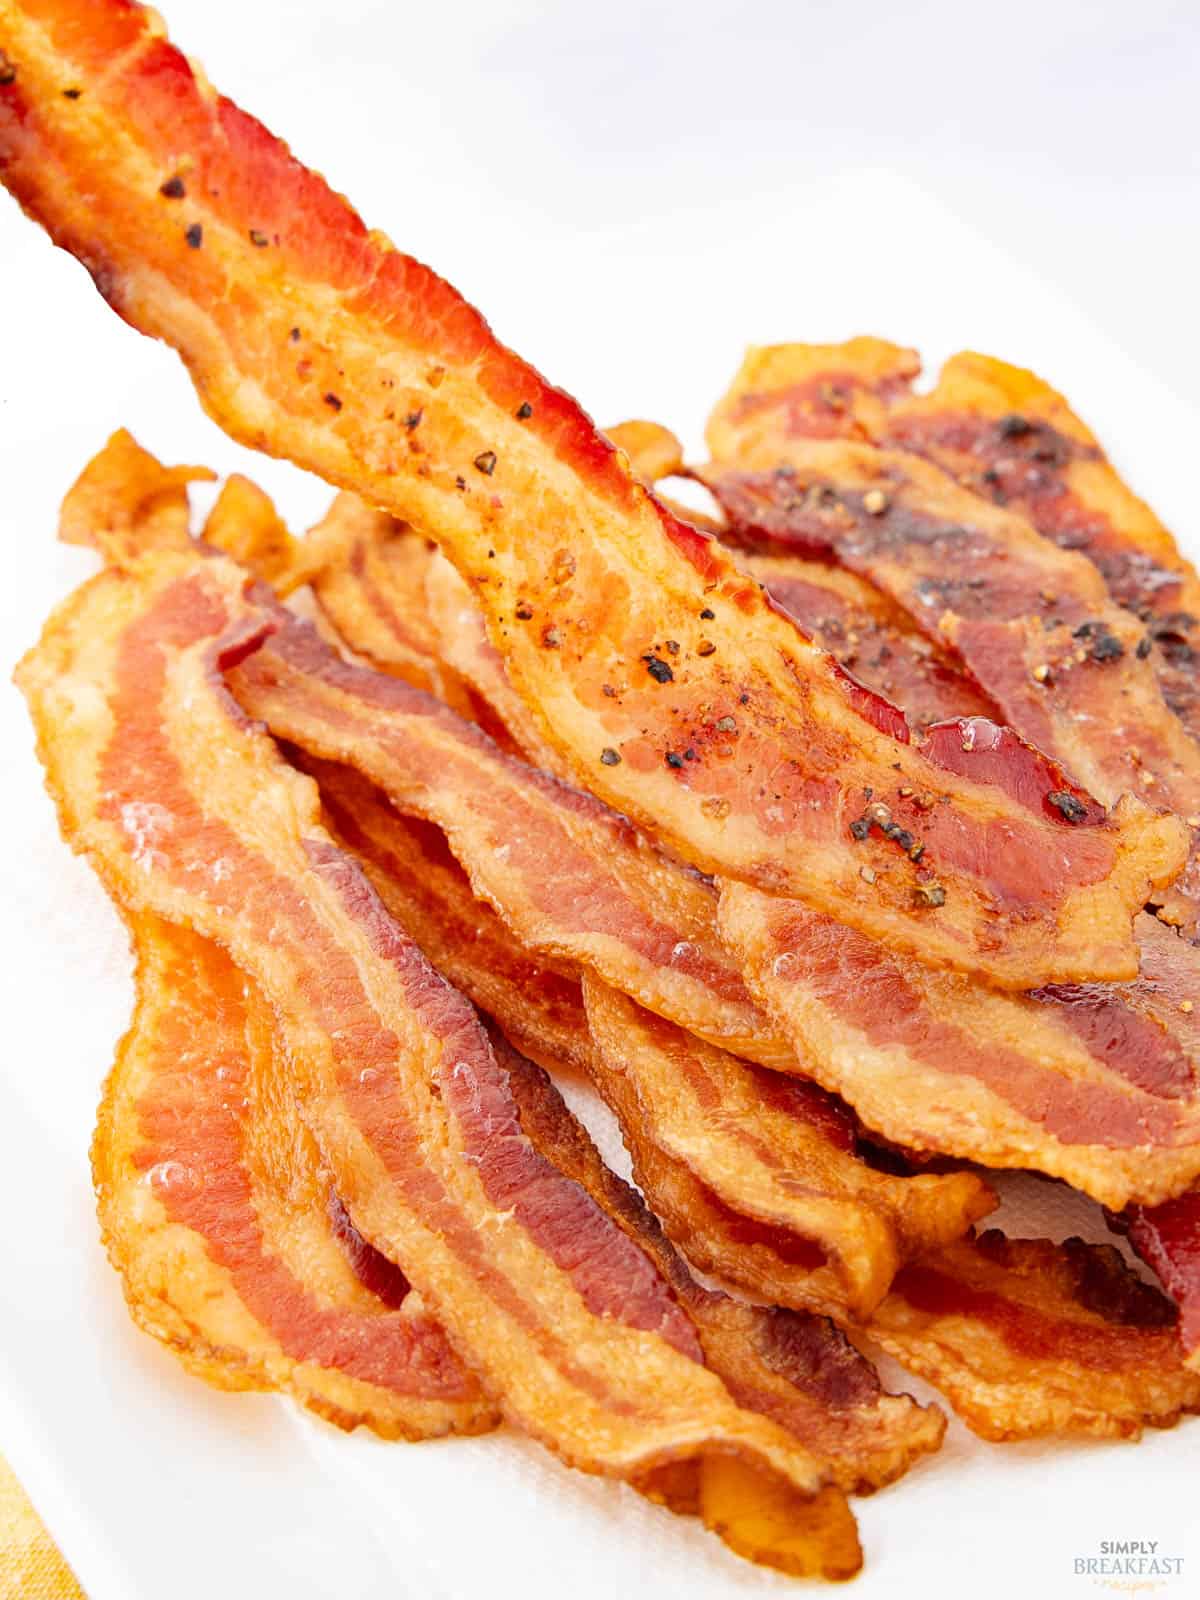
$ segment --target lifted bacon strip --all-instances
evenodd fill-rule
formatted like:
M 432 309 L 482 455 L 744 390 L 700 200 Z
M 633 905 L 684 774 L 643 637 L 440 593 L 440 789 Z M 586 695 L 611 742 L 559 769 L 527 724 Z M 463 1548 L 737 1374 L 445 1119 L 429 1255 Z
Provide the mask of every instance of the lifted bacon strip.
M 1145 1427 L 1173 1426 L 1182 1414 L 1200 1410 L 1200 1375 L 1184 1366 L 1174 1309 L 1158 1290 L 1138 1279 L 1112 1246 L 1090 1245 L 1074 1238 L 1059 1246 L 1047 1240 L 1009 1240 L 993 1229 L 974 1240 L 961 1240 L 937 1257 L 905 1267 L 866 1331 L 866 1337 L 938 1387 L 974 1432 L 994 1442 L 1068 1434 L 1137 1438 Z
M 15 68 L 0 91 L 0 175 L 22 204 L 83 262 L 124 319 L 180 349 L 211 414 L 239 439 L 293 459 L 432 533 L 474 585 L 517 689 L 545 721 L 545 734 L 601 797 L 650 827 L 696 864 L 797 896 L 934 963 L 984 973 L 1002 985 L 1134 975 L 1131 912 L 1181 865 L 1182 831 L 1130 803 L 1105 826 L 1072 833 L 1060 818 L 1025 816 L 1003 793 L 946 768 L 911 741 L 902 716 L 850 680 L 751 587 L 717 546 L 659 506 L 575 404 L 497 342 L 479 316 L 435 275 L 391 247 L 259 125 L 201 83 L 148 14 L 104 0 L 34 0 L 6 8 L 3 45 Z M 902 786 L 939 787 L 950 799 L 931 820 L 929 852 L 942 893 L 931 899 L 919 874 L 881 840 L 858 846 L 847 830 L 864 786 L 886 801 Z M 861 895 L 858 867 L 895 865 L 884 894 Z
M 945 1424 L 937 1409 L 920 1407 L 909 1396 L 884 1393 L 877 1374 L 825 1317 L 772 1307 L 751 1305 L 697 1284 L 639 1194 L 606 1167 L 587 1133 L 567 1109 L 546 1074 L 509 1056 L 510 1072 L 524 1130 L 560 1171 L 580 1183 L 617 1224 L 647 1251 L 695 1324 L 708 1364 L 718 1373 L 741 1405 L 772 1417 L 830 1465 L 836 1483 L 847 1492 L 865 1492 L 894 1480 L 922 1454 L 939 1447 Z
M 869 1127 L 902 1145 L 975 1160 L 989 1166 L 1031 1167 L 1069 1182 L 1107 1205 L 1120 1208 L 1132 1199 L 1153 1203 L 1183 1191 L 1200 1175 L 1200 1032 L 1191 1013 L 1178 1009 L 1195 978 L 1195 951 L 1149 915 L 1139 920 L 1144 973 L 1127 986 L 1060 986 L 1020 996 L 989 990 L 951 974 L 934 973 L 801 906 L 728 883 L 721 896 L 720 930 L 743 959 L 749 983 L 794 1041 L 798 1058 L 823 1086 L 847 1099 Z
M 666 1023 L 592 978 L 584 977 L 584 1003 L 598 1057 L 593 1070 L 598 1089 L 617 1115 L 634 1155 L 647 1135 L 658 1156 L 681 1166 L 716 1205 L 751 1222 L 750 1238 L 730 1250 L 727 1228 L 711 1239 L 665 1203 L 659 1210 L 669 1233 L 679 1228 L 696 1263 L 778 1303 L 807 1307 L 843 1304 L 858 1318 L 868 1315 L 884 1296 L 900 1262 L 955 1239 L 997 1203 L 990 1190 L 972 1174 L 899 1178 L 873 1170 L 857 1157 L 857 1131 L 853 1119 L 810 1084 L 756 1069 Z M 641 1187 L 657 1201 L 650 1178 Z
M 278 1388 L 343 1429 L 365 1424 L 385 1437 L 417 1439 L 492 1428 L 498 1417 L 399 1271 L 357 1236 L 341 1208 L 311 1137 L 298 1118 L 269 1010 L 225 954 L 204 938 L 143 915 L 130 921 L 138 960 L 136 1011 L 105 1089 L 92 1155 L 102 1234 L 137 1323 L 172 1349 L 190 1370 L 223 1388 Z
M 502 914 L 526 948 L 590 967 L 646 1004 L 689 1028 L 770 1063 L 790 1053 L 746 991 L 741 975 L 715 934 L 715 893 L 704 879 L 660 856 L 629 824 L 598 801 L 502 753 L 486 735 L 416 688 L 340 660 L 307 625 L 287 618 L 271 640 L 230 677 L 242 707 L 282 737 L 321 758 L 351 766 L 383 789 L 398 808 L 437 823 L 470 876 L 475 892 Z
M 1039 532 L 1065 549 L 1080 551 L 1098 567 L 1113 599 L 1145 622 L 1155 646 L 1151 656 L 1168 702 L 1194 736 L 1200 736 L 1200 677 L 1195 666 L 1200 614 L 1200 579 L 1157 517 L 1119 478 L 1093 435 L 1060 394 L 1030 371 L 970 351 L 955 355 L 943 367 L 937 385 L 925 395 L 912 394 L 911 384 L 922 368 L 916 353 L 871 338 L 836 346 L 788 345 L 751 350 L 730 394 L 709 424 L 712 453 L 729 455 L 730 431 L 759 426 L 792 435 L 859 437 L 924 455 L 981 497 L 1024 514 Z M 820 400 L 822 393 L 835 399 L 836 413 Z
M 404 1270 L 506 1416 L 580 1468 L 621 1477 L 679 1509 L 697 1510 L 737 1548 L 753 1548 L 744 1527 L 724 1508 L 723 1488 L 759 1481 L 808 1520 L 807 1538 L 752 1553 L 787 1570 L 845 1576 L 859 1564 L 852 1517 L 815 1457 L 767 1418 L 740 1408 L 704 1360 L 693 1326 L 650 1260 L 523 1138 L 508 1081 L 468 1003 L 445 984 L 387 915 L 359 871 L 320 828 L 314 785 L 282 762 L 271 740 L 241 717 L 219 681 L 218 672 L 255 649 L 280 617 L 265 597 L 246 590 L 244 574 L 221 559 L 163 554 L 127 573 L 105 572 L 61 606 L 19 671 L 65 832 L 131 914 L 152 911 L 220 942 L 270 1000 L 292 1065 L 299 1102 L 357 1231 Z
M 1099 571 L 1088 561 L 1043 539 L 1022 516 L 983 503 L 941 471 L 916 457 L 846 441 L 763 438 L 734 462 L 717 463 L 704 474 L 730 517 L 726 538 L 833 558 L 878 585 L 934 640 L 952 650 L 1011 727 L 1057 762 L 1106 806 L 1128 792 L 1189 818 L 1200 818 L 1200 749 L 1163 699 L 1140 624 L 1110 601 Z M 1200 864 L 1169 895 L 1168 920 L 1195 925 Z

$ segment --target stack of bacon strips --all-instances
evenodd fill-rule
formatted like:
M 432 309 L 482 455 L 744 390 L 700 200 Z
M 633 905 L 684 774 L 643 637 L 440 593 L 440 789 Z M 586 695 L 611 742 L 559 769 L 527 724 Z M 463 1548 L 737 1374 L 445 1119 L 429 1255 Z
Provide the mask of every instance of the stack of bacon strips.
M 187 493 L 204 468 L 166 469 L 122 433 L 84 471 L 63 506 L 61 537 L 97 548 L 105 568 L 59 608 L 19 670 L 65 836 L 90 858 L 128 923 L 137 958 L 137 1007 L 106 1088 L 93 1155 L 103 1234 L 137 1320 L 214 1384 L 284 1391 L 339 1425 L 413 1439 L 514 1424 L 581 1469 L 611 1476 L 713 1529 L 735 1552 L 791 1573 L 847 1578 L 862 1560 L 847 1497 L 888 1484 L 941 1442 L 942 1413 L 884 1390 L 864 1351 L 880 1347 L 933 1383 L 983 1437 L 1131 1436 L 1200 1408 L 1200 1027 L 1193 832 L 1200 819 L 1190 636 L 1195 575 L 1058 397 L 1027 375 L 972 356 L 952 362 L 933 396 L 913 398 L 911 353 L 872 341 L 755 353 L 714 417 L 704 479 L 722 513 L 701 530 L 646 486 L 683 469 L 673 436 L 649 423 L 624 425 L 617 450 L 569 399 L 503 347 L 451 288 L 376 234 L 260 126 L 215 93 L 129 0 L 0 0 L 0 178 L 130 323 L 179 349 L 209 410 L 235 437 L 315 471 L 342 490 L 319 528 L 297 541 L 252 482 L 230 479 L 197 535 Z M 1063 1178 L 1099 1203 L 1164 1283 L 1165 1296 L 1110 1246 L 975 1231 L 995 1203 L 987 1167 Z M 551 1081 L 584 1075 L 617 1117 L 638 1188 L 612 1174 Z

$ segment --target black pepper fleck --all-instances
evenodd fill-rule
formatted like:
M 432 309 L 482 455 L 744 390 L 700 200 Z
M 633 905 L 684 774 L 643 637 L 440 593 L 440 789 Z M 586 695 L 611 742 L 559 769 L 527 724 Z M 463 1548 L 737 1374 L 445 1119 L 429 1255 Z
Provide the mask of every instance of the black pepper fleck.
M 421 423 L 423 416 L 423 408 L 419 408 L 407 414 L 404 420 L 404 426 L 410 432 L 416 429 Z
M 256 229 L 251 229 L 249 232 L 249 238 L 252 244 L 257 248 L 264 248 L 268 246 L 270 241 L 267 235 Z
M 494 451 L 489 450 L 482 452 L 474 458 L 473 464 L 478 471 L 484 475 L 491 476 L 494 472 L 497 462 L 497 457 Z
M 683 765 L 683 758 L 674 752 L 667 752 L 665 759 L 668 766 L 674 769 L 680 769 Z
M 644 662 L 651 677 L 658 683 L 665 683 L 673 681 L 674 675 L 671 667 L 667 662 L 652 654 L 646 654 L 641 658 Z
M 870 823 L 864 818 L 857 818 L 849 824 L 849 830 L 853 838 L 861 842 L 867 838 L 870 830 Z
M 1136 650 L 1137 659 L 1144 660 L 1150 655 L 1152 648 L 1152 641 L 1149 635 L 1145 635 L 1139 640 Z
M 1091 649 L 1091 655 L 1094 660 L 1101 662 L 1118 659 L 1124 655 L 1124 647 L 1122 641 L 1113 634 L 1103 633 L 1093 642 Z
M 533 412 L 532 406 L 527 402 L 523 402 L 516 411 L 515 415 L 518 420 L 526 420 L 532 416 Z
M 76 87 L 63 90 L 63 97 L 72 101 L 78 100 L 81 96 L 82 90 Z
M 533 615 L 533 609 L 525 602 L 520 602 L 517 606 L 515 612 L 517 619 L 525 621 L 531 619 Z
M 289 333 L 289 340 L 294 343 L 299 342 L 301 335 L 301 331 L 299 327 L 293 327 Z
M 1033 431 L 1033 424 L 1023 416 L 1014 413 L 1002 417 L 997 425 L 997 430 L 1002 438 L 1013 438 L 1025 436 Z
M 1087 806 L 1076 796 L 1067 790 L 1051 791 L 1047 796 L 1047 801 L 1058 810 L 1065 820 L 1071 823 L 1080 823 L 1087 817 Z
M 201 224 L 195 223 L 187 228 L 185 234 L 186 243 L 191 249 L 200 249 L 203 241 L 203 229 Z
M 607 766 L 614 766 L 621 763 L 621 756 L 616 750 L 610 747 L 607 747 L 601 751 L 600 759 L 601 763 Z
M 680 646 L 676 640 L 666 640 L 665 647 L 670 654 L 675 655 L 679 654 Z
M 323 399 L 325 404 L 335 411 L 340 411 L 342 408 L 342 401 L 336 394 L 331 391 L 324 394 Z
M 715 620 L 715 613 L 711 608 L 705 607 L 699 614 L 701 620 Z
M 455 486 L 457 490 L 464 491 L 466 490 L 466 480 L 460 475 L 455 477 Z
M 164 182 L 160 187 L 159 193 L 164 197 L 171 199 L 183 199 L 186 195 L 186 188 L 183 178 L 178 175 L 174 175 Z

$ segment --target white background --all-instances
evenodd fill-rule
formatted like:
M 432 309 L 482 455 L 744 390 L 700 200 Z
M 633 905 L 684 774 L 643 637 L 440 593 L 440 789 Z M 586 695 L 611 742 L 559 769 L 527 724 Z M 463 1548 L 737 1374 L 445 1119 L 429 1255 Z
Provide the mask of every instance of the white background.
M 486 310 L 501 334 L 605 420 L 658 416 L 696 443 L 704 415 L 749 342 L 874 332 L 921 345 L 932 360 L 968 344 L 1041 368 L 1106 436 L 1121 464 L 1197 556 L 1197 355 L 1200 12 L 1194 3 L 1088 4 L 606 4 L 251 5 L 224 0 L 177 0 L 167 9 L 175 38 L 404 247 L 433 262 Z M 4 1047 L 0 1060 L 0 1439 L 96 1600 L 262 1593 L 376 1595 L 605 1595 L 621 1591 L 728 1595 L 790 1588 L 725 1558 L 706 1537 L 609 1486 L 574 1480 L 509 1439 L 388 1450 L 294 1421 L 272 1401 L 210 1395 L 131 1329 L 96 1243 L 85 1157 L 98 1086 L 128 1011 L 127 957 L 111 914 L 89 876 L 60 846 L 33 761 L 24 710 L 7 684 L 0 690 L 0 750 L 6 829 L 0 876 Z M 52 543 L 55 504 L 85 459 L 122 422 L 162 456 L 257 473 L 299 524 L 319 511 L 326 492 L 284 466 L 249 459 L 201 418 L 175 358 L 129 333 L 100 305 L 84 275 L 0 199 L 0 532 L 9 561 L 0 588 L 0 652 L 6 672 L 52 602 L 89 569 L 88 557 Z M 855 1594 L 1082 1596 L 1070 1562 L 1107 1538 L 1156 1538 L 1192 1565 L 1171 1596 L 1200 1588 L 1194 1502 L 1196 1428 L 1129 1446 L 982 1448 L 956 1428 L 942 1456 L 860 1510 L 869 1567 Z

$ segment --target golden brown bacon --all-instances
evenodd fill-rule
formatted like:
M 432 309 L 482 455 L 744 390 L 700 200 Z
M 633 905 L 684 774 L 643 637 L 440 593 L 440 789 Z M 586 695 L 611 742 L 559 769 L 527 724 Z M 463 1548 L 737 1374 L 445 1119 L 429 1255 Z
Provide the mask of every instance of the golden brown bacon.
M 1174 1309 L 1158 1290 L 1138 1279 L 1111 1246 L 1093 1246 L 1076 1239 L 1059 1246 L 1047 1240 L 1009 1240 L 994 1230 L 903 1269 L 865 1336 L 937 1386 L 976 1434 L 995 1442 L 1067 1433 L 1136 1438 L 1145 1426 L 1171 1426 L 1185 1412 L 1200 1411 L 1200 1375 L 1184 1365 Z
M 153 912 L 219 942 L 261 989 L 276 1014 L 300 1105 L 356 1230 L 404 1271 L 506 1416 L 579 1467 L 624 1478 L 678 1510 L 698 1511 L 734 1548 L 789 1571 L 847 1575 L 860 1561 L 852 1517 L 819 1461 L 765 1416 L 742 1409 L 705 1362 L 694 1326 L 648 1258 L 586 1195 L 523 1140 L 508 1077 L 466 1001 L 441 980 L 383 909 L 358 870 L 321 829 L 312 781 L 288 768 L 267 736 L 241 718 L 217 676 L 278 625 L 278 613 L 223 559 L 162 553 L 128 572 L 105 572 L 59 608 L 20 670 L 64 830 L 131 915 Z M 803 1535 L 763 1548 L 762 1523 L 750 1493 L 792 1506 Z
M 982 497 L 1022 513 L 1041 533 L 1065 549 L 1080 551 L 1099 567 L 1113 599 L 1143 620 L 1154 646 L 1151 656 L 1167 699 L 1193 736 L 1200 736 L 1200 675 L 1197 671 L 1200 580 L 1158 518 L 1118 477 L 1094 436 L 1057 392 L 1030 371 L 970 351 L 954 356 L 943 367 L 937 385 L 925 395 L 912 394 L 911 384 L 922 368 L 916 353 L 873 339 L 857 339 L 840 346 L 787 345 L 753 350 L 710 427 L 714 454 L 727 454 L 731 432 L 762 426 L 794 436 L 863 438 L 926 456 Z
M 344 1429 L 364 1424 L 386 1437 L 422 1438 L 491 1428 L 498 1417 L 400 1271 L 358 1237 L 331 1187 L 329 1175 L 297 1113 L 269 1011 L 219 947 L 181 928 L 142 915 L 130 921 L 138 961 L 136 1013 L 106 1086 L 92 1155 L 103 1237 L 138 1325 L 169 1346 L 191 1371 L 222 1387 L 280 1389 Z
M 987 504 L 918 457 L 843 440 L 773 439 L 758 431 L 753 446 L 731 461 L 717 462 L 704 473 L 730 516 L 726 537 L 835 559 L 882 588 L 931 638 L 954 652 L 1009 725 L 1058 763 L 1105 805 L 1130 792 L 1185 817 L 1200 819 L 1200 749 L 1162 698 L 1141 624 L 1110 600 L 1099 572 L 1089 561 L 1044 539 L 1019 515 Z M 1168 920 L 1195 925 L 1195 889 L 1186 877 L 1169 896 Z M 723 431 L 728 448 L 736 447 L 736 427 Z
M 467 869 L 476 892 L 502 913 L 524 945 L 543 954 L 593 967 L 607 979 L 683 1025 L 771 1063 L 790 1054 L 746 992 L 740 973 L 715 934 L 715 893 L 706 881 L 660 856 L 630 825 L 593 798 L 504 755 L 487 736 L 423 693 L 402 682 L 343 662 L 303 623 L 290 621 L 233 675 L 230 682 L 242 706 L 280 736 L 324 759 L 351 765 L 385 790 L 398 808 L 436 822 Z
M 1193 949 L 1148 915 L 1139 920 L 1143 974 L 1133 985 L 1059 987 L 1019 996 L 987 990 L 950 974 L 936 974 L 801 906 L 728 883 L 722 893 L 720 924 L 730 944 L 742 956 L 750 985 L 791 1035 L 799 1058 L 821 1084 L 849 1100 L 868 1126 L 901 1144 L 963 1157 L 992 1166 L 1030 1167 L 1066 1180 L 1109 1206 L 1119 1207 L 1131 1200 L 1154 1202 L 1182 1192 L 1200 1173 L 1200 1032 L 1190 1007 L 1196 966 Z
M 975 781 L 971 761 L 944 766 L 941 748 L 920 749 L 896 710 L 858 687 L 775 611 L 713 543 L 673 517 L 646 492 L 573 402 L 496 342 L 480 317 L 434 275 L 388 245 L 255 122 L 201 84 L 149 14 L 105 0 L 30 0 L 5 6 L 3 46 L 15 68 L 0 91 L 0 174 L 21 203 L 86 264 L 107 298 L 128 322 L 179 347 L 211 413 L 237 437 L 293 459 L 430 531 L 474 585 L 517 689 L 543 718 L 545 734 L 600 796 L 650 826 L 696 864 L 797 896 L 934 963 L 985 973 L 1002 985 L 1134 975 L 1131 911 L 1181 866 L 1183 833 L 1130 801 L 1101 826 L 1073 830 L 1059 816 L 1016 807 L 1009 791 Z M 848 832 L 865 787 L 886 804 L 906 785 L 947 795 L 928 821 L 926 862 L 918 866 L 879 836 L 859 842 Z M 865 896 L 859 866 L 894 868 Z
M 594 1071 L 598 1088 L 617 1114 L 636 1161 L 644 1137 L 652 1141 L 656 1156 L 686 1170 L 714 1209 L 745 1218 L 744 1239 L 731 1241 L 731 1227 L 706 1237 L 694 1218 L 664 1204 L 658 1207 L 668 1232 L 688 1233 L 687 1253 L 703 1267 L 781 1304 L 828 1308 L 842 1303 L 857 1317 L 866 1316 L 883 1297 L 900 1262 L 955 1239 L 996 1204 L 991 1191 L 970 1173 L 904 1178 L 877 1172 L 858 1159 L 855 1121 L 812 1085 L 753 1067 L 684 1033 L 591 978 L 584 978 L 586 1011 L 598 1057 Z M 656 1201 L 658 1193 L 649 1175 L 641 1186 Z

